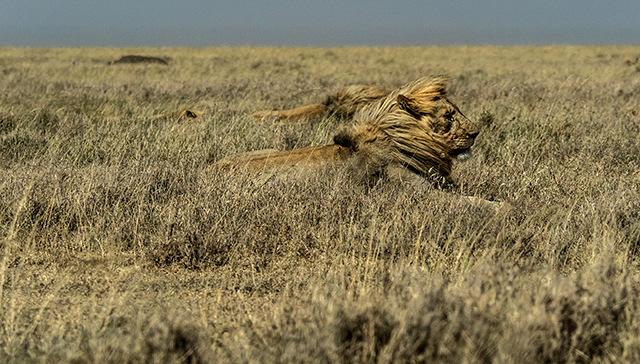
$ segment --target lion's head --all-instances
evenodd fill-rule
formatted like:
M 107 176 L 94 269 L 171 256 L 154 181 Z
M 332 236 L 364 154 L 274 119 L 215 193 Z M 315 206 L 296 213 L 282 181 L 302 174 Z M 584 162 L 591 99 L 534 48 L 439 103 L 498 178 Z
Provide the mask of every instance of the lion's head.
M 446 77 L 420 79 L 393 91 L 384 99 L 365 108 L 357 113 L 354 118 L 356 124 L 351 128 L 334 136 L 335 143 L 351 150 L 366 160 L 371 150 L 372 159 L 384 158 L 392 163 L 397 162 L 425 176 L 441 176 L 448 182 L 452 182 L 450 175 L 452 161 L 457 158 L 466 159 L 471 156 L 471 148 L 480 130 L 446 97 Z M 378 164 L 387 164 L 373 161 Z

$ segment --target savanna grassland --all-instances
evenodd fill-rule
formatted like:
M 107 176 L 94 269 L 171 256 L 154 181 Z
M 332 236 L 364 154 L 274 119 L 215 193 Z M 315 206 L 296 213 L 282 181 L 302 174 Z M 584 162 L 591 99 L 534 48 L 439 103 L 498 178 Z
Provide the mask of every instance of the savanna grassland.
M 640 361 L 640 67 L 624 61 L 640 56 L 640 47 L 555 47 L 528 47 L 107 49 L 0 49 L 0 363 L 382 363 L 634 363 Z M 256 110 L 291 108 L 320 101 L 343 86 L 361 83 L 395 88 L 422 76 L 448 74 L 450 99 L 482 127 L 471 160 L 453 165 L 458 187 L 447 193 L 395 185 L 383 179 L 365 187 L 340 169 L 260 180 L 245 174 L 221 175 L 210 167 L 218 160 L 235 153 L 264 148 L 288 149 L 326 143 L 350 121 L 331 117 L 305 124 L 259 123 L 249 116 Z M 506 203 L 497 214 L 460 203 L 450 196 L 462 194 Z M 165 58 L 169 64 L 107 64 L 129 53 Z M 202 111 L 197 119 L 157 118 L 162 113 L 180 108 Z

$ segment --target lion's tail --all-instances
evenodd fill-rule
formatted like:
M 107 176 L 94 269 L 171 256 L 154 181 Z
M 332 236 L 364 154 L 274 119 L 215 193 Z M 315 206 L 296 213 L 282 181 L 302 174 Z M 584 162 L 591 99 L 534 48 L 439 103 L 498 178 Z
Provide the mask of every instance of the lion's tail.
M 260 121 L 274 120 L 295 122 L 324 117 L 328 110 L 328 106 L 321 104 L 313 104 L 293 109 L 278 111 L 259 111 L 251 115 L 255 118 Z

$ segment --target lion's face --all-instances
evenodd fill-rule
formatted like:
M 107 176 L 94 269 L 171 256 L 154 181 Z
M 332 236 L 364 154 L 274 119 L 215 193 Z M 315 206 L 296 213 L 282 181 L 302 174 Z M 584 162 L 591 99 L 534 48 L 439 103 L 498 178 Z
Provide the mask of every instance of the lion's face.
M 463 160 L 468 159 L 471 155 L 471 147 L 474 143 L 476 137 L 479 133 L 478 127 L 472 122 L 459 110 L 457 106 L 450 102 L 447 98 L 438 101 L 439 105 L 435 109 L 436 115 L 433 115 L 432 124 L 431 126 L 433 131 L 441 140 L 450 152 L 451 156 Z
M 407 92 L 407 95 L 399 94 L 396 99 L 398 107 L 420 122 L 427 126 L 428 133 L 441 145 L 439 153 L 445 153 L 442 158 L 466 160 L 471 156 L 471 147 L 474 143 L 475 139 L 479 132 L 478 127 L 465 116 L 447 97 L 442 83 L 441 88 L 431 89 L 426 87 L 427 93 L 422 88 L 412 94 Z

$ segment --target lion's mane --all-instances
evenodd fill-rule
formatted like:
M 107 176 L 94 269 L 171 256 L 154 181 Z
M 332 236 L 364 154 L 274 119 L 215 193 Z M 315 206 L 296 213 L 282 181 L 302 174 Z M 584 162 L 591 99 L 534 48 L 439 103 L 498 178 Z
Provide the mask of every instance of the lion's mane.
M 354 116 L 355 126 L 334 136 L 335 143 L 352 149 L 355 153 L 362 152 L 361 158 L 377 165 L 385 163 L 374 160 L 382 158 L 389 161 L 395 161 L 421 174 L 432 177 L 438 174 L 451 183 L 450 176 L 453 156 L 449 147 L 432 130 L 433 119 L 437 114 L 438 100 L 446 99 L 446 78 L 442 77 L 430 78 L 424 77 L 393 91 L 381 101 L 364 108 Z

